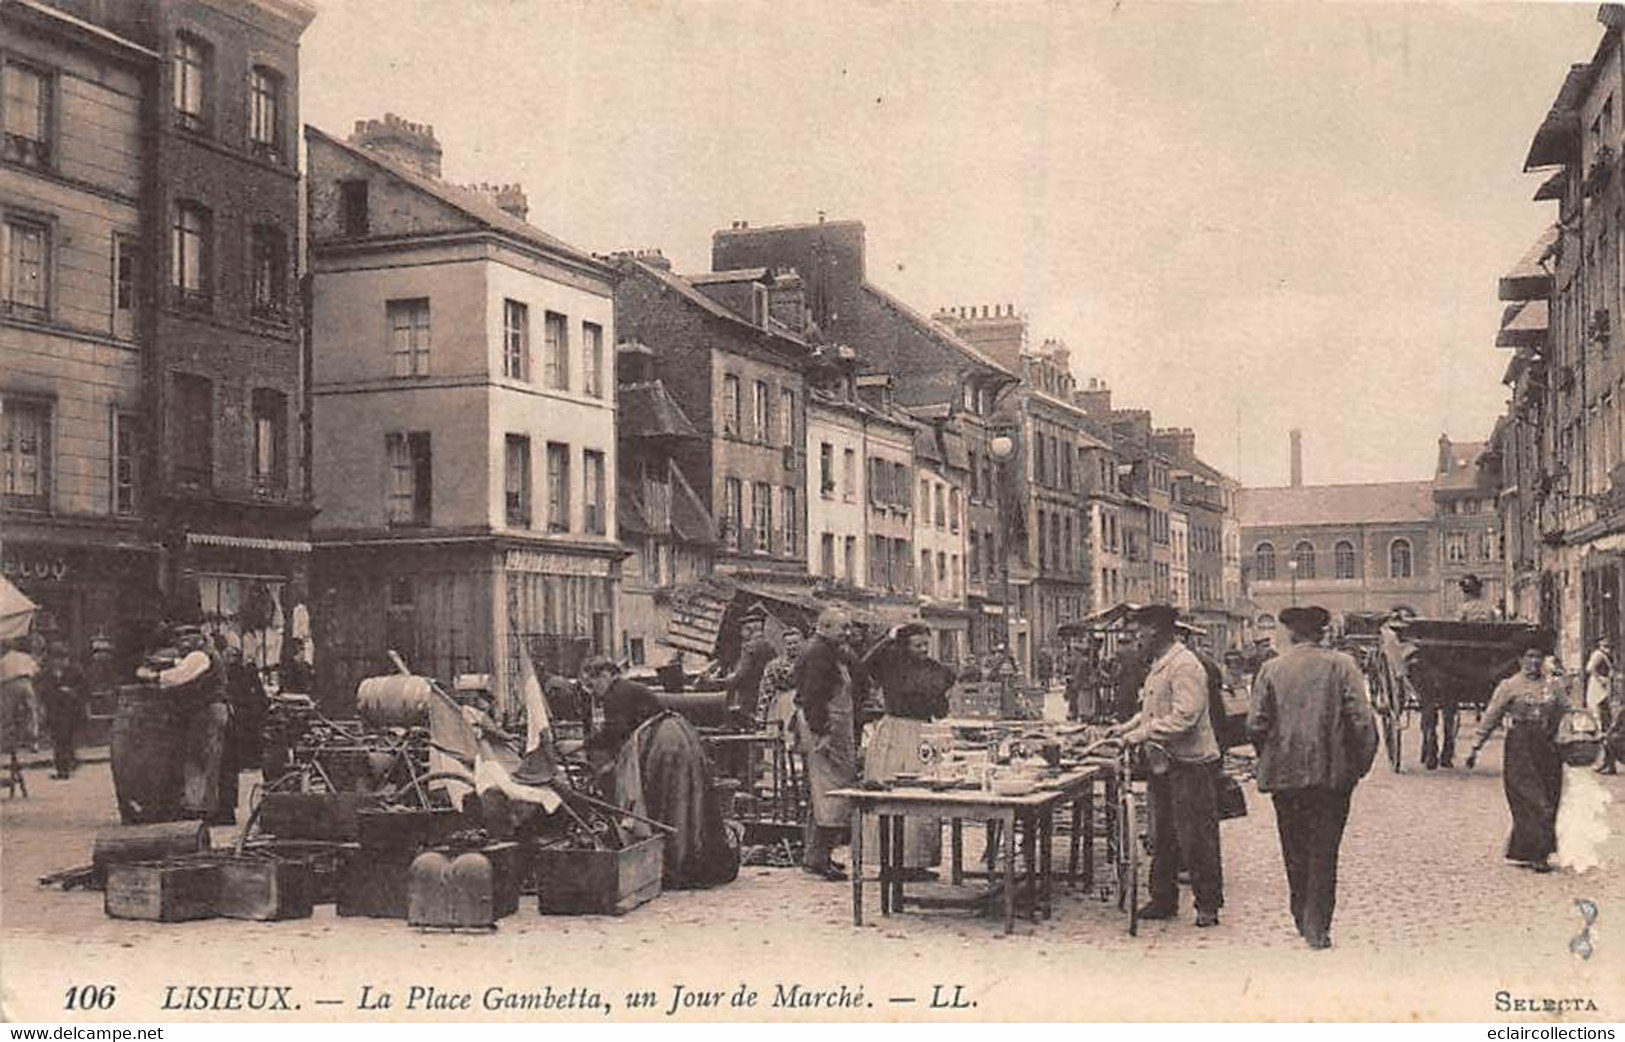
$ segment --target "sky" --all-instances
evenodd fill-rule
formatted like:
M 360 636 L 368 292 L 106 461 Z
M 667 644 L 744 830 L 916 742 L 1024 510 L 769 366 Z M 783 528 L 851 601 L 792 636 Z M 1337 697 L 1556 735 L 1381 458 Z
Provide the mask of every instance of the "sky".
M 660 247 L 680 272 L 708 271 L 710 234 L 738 219 L 761 225 L 831 218 L 865 223 L 869 279 L 928 313 L 941 306 L 1013 304 L 1028 317 L 1031 341 L 1064 340 L 1078 381 L 1106 380 L 1119 407 L 1150 408 L 1158 425 L 1195 428 L 1200 455 L 1251 486 L 1287 483 L 1289 429 L 1303 429 L 1308 483 L 1427 479 L 1443 433 L 1460 442 L 1486 438 L 1506 400 L 1496 284 L 1555 217 L 1555 204 L 1530 201 L 1543 175 L 1521 171 L 1530 141 L 1571 64 L 1589 61 L 1602 34 L 1594 4 L 1319 4 L 973 3 L 543 0 L 316 0 L 320 14 L 302 39 L 301 102 L 303 120 L 336 134 L 385 111 L 436 127 L 448 181 L 522 183 L 534 224 L 588 251 Z

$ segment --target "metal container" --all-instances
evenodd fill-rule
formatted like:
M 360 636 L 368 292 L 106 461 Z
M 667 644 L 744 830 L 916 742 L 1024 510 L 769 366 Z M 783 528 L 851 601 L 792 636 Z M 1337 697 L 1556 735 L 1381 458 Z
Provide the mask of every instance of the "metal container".
M 432 682 L 429 678 L 399 674 L 366 678 L 359 683 L 356 699 L 358 715 L 364 723 L 372 727 L 410 727 L 427 726 L 429 722 L 429 708 L 432 695 Z

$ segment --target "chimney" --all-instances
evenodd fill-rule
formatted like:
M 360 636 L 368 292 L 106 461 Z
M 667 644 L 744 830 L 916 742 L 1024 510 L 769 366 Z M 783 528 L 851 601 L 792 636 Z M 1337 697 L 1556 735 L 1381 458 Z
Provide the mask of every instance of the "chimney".
M 639 261 L 650 267 L 669 272 L 672 271 L 672 264 L 660 248 L 648 248 L 644 249 L 632 249 L 615 251 L 609 254 L 610 259 L 616 261 Z
M 1087 389 L 1074 393 L 1074 403 L 1087 415 L 1092 418 L 1109 422 L 1112 410 L 1112 393 L 1108 384 L 1091 376 Z
M 1453 469 L 1453 444 L 1446 434 L 1441 434 L 1438 442 L 1437 473 L 1441 477 L 1450 474 Z
M 1303 464 L 1302 433 L 1300 429 L 1294 428 L 1290 432 L 1290 455 L 1291 487 L 1300 489 L 1303 485 Z
M 496 185 L 483 184 L 462 186 L 465 190 L 483 197 L 503 211 L 521 221 L 526 221 L 528 216 L 528 200 L 520 184 Z
M 349 140 L 350 144 L 379 153 L 416 171 L 424 176 L 438 180 L 441 176 L 442 149 L 435 136 L 433 126 L 407 121 L 392 113 L 387 113 L 382 120 L 357 120 Z

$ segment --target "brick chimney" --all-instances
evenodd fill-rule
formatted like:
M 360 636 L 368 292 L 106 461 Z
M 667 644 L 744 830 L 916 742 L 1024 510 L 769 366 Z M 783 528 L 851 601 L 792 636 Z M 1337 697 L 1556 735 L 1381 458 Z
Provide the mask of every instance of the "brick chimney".
M 433 126 L 407 121 L 392 113 L 387 113 L 382 120 L 357 120 L 349 140 L 350 144 L 376 152 L 405 165 L 425 176 L 438 180 L 441 176 L 442 149 L 435 136 Z
M 644 248 L 615 251 L 609 255 L 611 260 L 618 261 L 639 261 L 651 267 L 670 272 L 672 268 L 671 261 L 665 256 L 661 248 Z
M 520 184 L 493 185 L 482 183 L 462 186 L 465 190 L 484 197 L 500 209 L 519 220 L 524 221 L 528 220 L 528 199 Z
M 941 308 L 932 319 L 1013 372 L 1022 372 L 1021 356 L 1027 343 L 1027 323 L 1025 315 L 1017 315 L 1013 304 Z
M 1454 468 L 1454 458 L 1453 445 L 1447 434 L 1441 434 L 1438 442 L 1437 475 L 1442 476 L 1450 475 Z
M 1290 483 L 1293 488 L 1299 488 L 1303 486 L 1303 463 L 1302 430 L 1293 427 L 1290 432 L 1290 470 L 1291 476 Z
M 1108 384 L 1091 376 L 1086 389 L 1078 390 L 1074 395 L 1074 403 L 1090 417 L 1099 420 L 1109 422 L 1112 409 L 1112 393 Z
M 1196 455 L 1195 451 L 1196 437 L 1195 431 L 1190 428 L 1162 428 L 1154 431 L 1154 442 L 1158 451 L 1163 453 L 1182 465 L 1190 465 L 1195 461 Z

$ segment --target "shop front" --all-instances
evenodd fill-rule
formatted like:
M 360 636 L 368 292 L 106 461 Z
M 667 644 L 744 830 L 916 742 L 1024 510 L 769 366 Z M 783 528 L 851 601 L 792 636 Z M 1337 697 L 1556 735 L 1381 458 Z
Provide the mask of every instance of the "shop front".
M 134 537 L 122 539 L 97 532 L 74 542 L 60 537 L 37 539 L 8 530 L 0 547 L 0 572 L 41 608 L 34 619 L 34 632 L 50 642 L 64 642 L 75 662 L 85 663 L 93 638 L 110 639 L 121 674 L 132 670 L 162 613 L 158 587 L 158 547 Z

